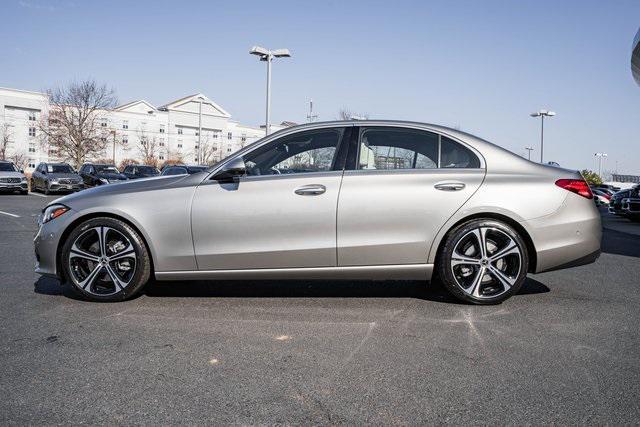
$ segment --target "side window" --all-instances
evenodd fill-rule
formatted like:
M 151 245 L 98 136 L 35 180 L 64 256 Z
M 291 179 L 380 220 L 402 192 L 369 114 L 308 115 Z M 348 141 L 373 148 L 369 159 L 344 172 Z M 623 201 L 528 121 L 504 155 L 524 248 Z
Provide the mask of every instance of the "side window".
M 318 172 L 332 170 L 338 146 L 346 128 L 329 128 L 302 132 L 287 136 L 272 142 L 245 155 L 244 159 L 247 169 L 247 176 Z
M 442 136 L 441 139 L 441 168 L 480 168 L 480 162 L 477 156 L 467 148 L 456 142 L 446 137 Z
M 425 131 L 409 129 L 388 127 L 365 127 L 361 129 L 358 165 L 358 169 L 392 170 L 399 169 L 434 169 L 438 167 L 438 152 L 439 138 L 437 134 Z

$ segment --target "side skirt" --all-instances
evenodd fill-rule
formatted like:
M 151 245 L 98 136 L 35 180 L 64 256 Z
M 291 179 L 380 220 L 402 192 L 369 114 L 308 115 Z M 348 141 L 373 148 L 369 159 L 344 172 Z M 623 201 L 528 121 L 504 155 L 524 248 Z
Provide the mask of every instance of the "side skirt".
M 211 280 L 222 279 L 226 280 L 253 279 L 349 279 L 372 280 L 430 280 L 434 269 L 434 264 L 409 264 L 405 265 L 348 266 L 344 267 L 318 267 L 296 268 L 258 269 L 186 271 L 175 271 L 155 272 L 155 278 L 160 281 L 167 280 Z

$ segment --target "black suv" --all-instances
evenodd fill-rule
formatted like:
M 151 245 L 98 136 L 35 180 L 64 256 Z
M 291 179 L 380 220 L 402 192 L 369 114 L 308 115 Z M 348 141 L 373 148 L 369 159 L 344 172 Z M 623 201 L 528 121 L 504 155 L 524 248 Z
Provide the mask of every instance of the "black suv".
M 163 176 L 169 175 L 173 175 L 192 174 L 206 170 L 209 167 L 205 166 L 195 166 L 181 165 L 175 164 L 177 165 L 168 166 L 161 171 Z
M 127 177 L 123 174 L 113 165 L 106 164 L 84 163 L 80 170 L 80 174 L 86 186 L 96 186 L 127 180 Z
M 31 191 L 42 191 L 46 194 L 53 192 L 70 192 L 84 189 L 84 185 L 82 179 L 72 167 L 66 163 L 40 163 L 33 172 L 31 178 Z
M 610 213 L 617 215 L 623 215 L 626 213 L 622 209 L 622 200 L 629 197 L 632 191 L 631 189 L 622 190 L 614 193 L 610 200 L 608 209 Z
M 160 175 L 160 171 L 156 167 L 145 165 L 128 165 L 123 169 L 123 174 L 129 179 L 134 179 L 151 177 Z

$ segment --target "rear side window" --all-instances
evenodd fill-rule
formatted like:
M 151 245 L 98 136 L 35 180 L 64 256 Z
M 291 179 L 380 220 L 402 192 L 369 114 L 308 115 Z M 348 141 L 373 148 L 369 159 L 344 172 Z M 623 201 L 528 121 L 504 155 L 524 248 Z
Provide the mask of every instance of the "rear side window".
M 431 132 L 414 129 L 387 127 L 362 127 L 360 133 L 359 149 L 357 169 L 366 170 L 428 169 L 447 168 L 480 168 L 480 160 L 471 150 L 447 137 Z
M 397 169 L 434 169 L 438 167 L 438 134 L 419 130 L 385 127 L 377 128 L 362 128 L 360 138 L 358 169 L 392 170 Z
M 440 168 L 480 168 L 480 162 L 477 156 L 472 151 L 458 143 L 446 137 L 442 136 L 441 139 L 441 159 Z

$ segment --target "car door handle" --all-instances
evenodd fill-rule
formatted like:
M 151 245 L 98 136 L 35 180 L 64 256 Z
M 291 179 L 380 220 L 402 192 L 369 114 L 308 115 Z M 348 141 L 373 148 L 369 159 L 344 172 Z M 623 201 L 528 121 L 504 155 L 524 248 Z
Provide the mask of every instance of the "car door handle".
M 312 185 L 308 185 L 302 186 L 294 190 L 295 194 L 302 195 L 319 195 L 325 193 L 326 189 L 326 187 L 322 185 L 316 184 L 310 184 Z
M 460 182 L 441 182 L 443 183 L 438 183 L 434 185 L 434 188 L 438 190 L 445 191 L 457 191 L 461 190 L 465 188 L 465 184 Z

